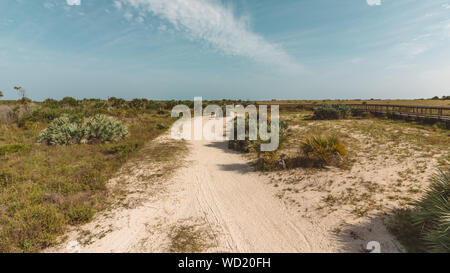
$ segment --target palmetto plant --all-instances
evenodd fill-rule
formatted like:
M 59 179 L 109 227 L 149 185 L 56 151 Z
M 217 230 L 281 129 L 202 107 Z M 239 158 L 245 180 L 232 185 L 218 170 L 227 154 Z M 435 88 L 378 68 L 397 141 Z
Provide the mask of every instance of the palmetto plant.
M 94 115 L 96 116 L 86 119 L 82 125 L 82 129 L 84 133 L 83 139 L 82 141 L 87 143 L 100 142 L 114 142 L 125 138 L 129 136 L 129 132 L 127 127 L 123 125 L 120 121 L 113 119 L 115 118 L 108 117 L 104 115 Z
M 95 143 L 116 142 L 129 136 L 128 128 L 118 121 L 113 118 L 102 115 L 97 115 L 89 118 L 81 123 L 72 118 L 67 115 L 63 115 L 52 122 L 49 127 L 40 132 L 38 138 L 38 142 L 50 145 L 68 145 L 82 143 Z
M 429 252 L 450 252 L 450 168 L 445 171 L 441 171 L 432 178 L 432 182 L 430 188 L 422 199 L 415 204 L 416 208 L 412 213 L 413 224 L 419 227 L 422 231 L 422 238 Z
M 37 140 L 41 143 L 45 143 L 49 145 L 67 145 L 79 143 L 83 136 L 83 132 L 82 128 L 67 115 L 64 115 L 54 120 L 53 121 L 48 128 L 44 129 L 38 136 Z
M 346 146 L 340 141 L 338 137 L 333 135 L 325 136 L 316 135 L 307 138 L 301 142 L 301 149 L 306 156 L 311 159 L 318 162 L 322 166 L 330 163 L 334 159 L 342 160 L 347 154 Z

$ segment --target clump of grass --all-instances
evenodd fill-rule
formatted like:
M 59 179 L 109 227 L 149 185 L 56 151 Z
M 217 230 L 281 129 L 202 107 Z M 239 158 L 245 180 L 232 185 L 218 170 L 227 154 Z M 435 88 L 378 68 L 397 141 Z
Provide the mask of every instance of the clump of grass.
M 391 222 L 390 229 L 403 245 L 411 252 L 450 253 L 450 169 L 439 173 L 433 176 L 430 188 L 426 193 L 422 199 L 414 203 L 413 208 L 408 210 L 404 209 L 396 211 L 394 215 L 394 220 Z
M 336 164 L 342 162 L 344 158 L 347 154 L 347 150 L 345 145 L 338 137 L 334 135 L 322 136 L 318 135 L 314 135 L 303 140 L 300 147 L 304 155 L 312 162 L 316 163 L 321 166 Z
M 202 252 L 213 246 L 214 234 L 212 230 L 208 230 L 205 226 L 197 223 L 182 222 L 177 225 L 173 226 L 170 230 L 169 235 L 170 243 L 169 248 L 169 252 L 176 253 L 197 253 Z

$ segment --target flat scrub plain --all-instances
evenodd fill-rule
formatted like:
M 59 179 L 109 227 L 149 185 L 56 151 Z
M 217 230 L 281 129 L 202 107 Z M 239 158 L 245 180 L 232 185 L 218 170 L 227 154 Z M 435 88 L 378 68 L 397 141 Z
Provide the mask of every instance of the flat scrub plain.
M 133 102 L 89 100 L 81 101 L 68 98 L 60 102 L 48 100 L 44 103 L 33 103 L 33 108 L 7 123 L 0 124 L 0 252 L 36 252 L 52 244 L 58 235 L 63 234 L 69 225 L 79 225 L 91 220 L 95 212 L 107 207 L 109 195 L 106 189 L 106 183 L 127 160 L 136 155 L 146 142 L 151 141 L 164 132 L 173 122 L 163 105 L 152 105 L 147 101 L 138 100 Z M 52 120 L 64 114 L 71 115 L 74 119 L 92 116 L 99 113 L 112 116 L 128 127 L 130 137 L 114 143 L 101 143 L 51 146 L 37 143 L 37 137 L 42 130 L 46 128 Z M 19 103 L 18 107 L 25 107 Z
M 448 169 L 450 160 L 450 146 L 449 131 L 435 126 L 425 125 L 418 122 L 410 122 L 374 117 L 352 117 L 336 120 L 314 120 L 312 111 L 296 111 L 294 112 L 282 112 L 281 117 L 288 125 L 287 139 L 277 153 L 271 156 L 276 164 L 273 170 L 263 172 L 269 177 L 278 197 L 297 215 L 328 227 L 341 243 L 343 251 L 365 251 L 365 244 L 370 240 L 381 241 L 383 252 L 405 251 L 388 231 L 389 223 L 392 219 L 395 209 L 408 208 L 423 195 L 429 185 L 429 179 L 439 169 Z M 348 153 L 341 164 L 321 167 L 313 166 L 295 165 L 291 168 L 288 163 L 303 157 L 302 144 L 312 136 L 333 136 L 340 140 Z M 256 163 L 258 154 L 254 152 L 247 156 Z
M 261 153 L 251 141 L 232 143 L 235 150 L 243 152 L 255 168 L 251 168 L 241 156 L 227 149 L 226 143 L 204 142 L 185 143 L 171 140 L 165 133 L 174 121 L 169 112 L 173 106 L 182 103 L 192 106 L 190 102 L 158 102 L 139 99 L 128 101 L 112 98 L 107 101 L 65 99 L 58 101 L 49 99 L 44 102 L 4 103 L 0 122 L 0 252 L 58 252 L 65 251 L 67 240 L 78 240 L 87 250 L 199 252 L 217 248 L 209 243 L 223 235 L 205 228 L 205 223 L 197 220 L 204 216 L 209 219 L 208 225 L 217 222 L 217 230 L 232 226 L 231 232 L 222 230 L 235 244 L 233 249 L 249 250 L 285 249 L 351 252 L 364 252 L 368 241 L 380 241 L 382 252 L 399 252 L 414 249 L 401 238 L 412 237 L 402 227 L 411 224 L 407 215 L 397 213 L 414 208 L 430 187 L 430 178 L 439 169 L 448 170 L 450 159 L 450 133 L 440 124 L 431 125 L 373 116 L 367 113 L 357 116 L 344 106 L 330 106 L 340 109 L 335 120 L 317 120 L 330 112 L 328 105 L 321 116 L 305 110 L 281 111 L 282 129 L 280 149 L 275 152 Z M 64 130 L 56 126 L 55 132 L 63 131 L 77 137 L 64 142 L 72 145 L 47 145 L 48 141 L 38 143 L 39 134 L 63 116 Z M 113 141 L 103 141 L 95 137 L 97 125 L 110 119 L 127 128 L 128 133 Z M 210 103 L 237 104 L 242 103 L 224 100 Z M 300 225 L 292 234 L 291 222 Z M 295 234 L 314 239 L 302 241 Z M 98 122 L 86 124 L 99 114 Z M 53 140 L 52 130 L 45 136 Z M 260 193 L 254 198 L 248 198 L 254 192 Z M 241 217 L 245 207 L 247 217 Z M 173 180 L 165 181 L 173 173 Z M 440 230 L 431 225 L 430 230 Z M 388 230 L 395 231 L 396 238 Z M 273 235 L 262 238 L 265 233 Z
M 287 100 L 269 101 L 265 101 L 259 103 L 263 104 L 315 104 L 319 105 L 320 104 L 361 104 L 365 103 L 370 104 L 384 104 L 395 105 L 418 106 L 425 106 L 446 107 L 450 107 L 450 101 L 448 97 L 445 99 L 428 99 L 400 100 L 402 99 L 394 100 L 372 99 L 361 100 L 363 99 L 347 100 L 337 100 L 339 99 L 333 100 Z

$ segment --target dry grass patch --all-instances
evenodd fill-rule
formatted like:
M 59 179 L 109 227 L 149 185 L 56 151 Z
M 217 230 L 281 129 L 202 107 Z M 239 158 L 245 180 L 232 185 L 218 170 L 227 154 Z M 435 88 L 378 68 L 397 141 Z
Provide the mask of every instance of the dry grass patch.
M 170 242 L 168 249 L 169 252 L 174 253 L 197 253 L 204 252 L 210 248 L 215 247 L 215 234 L 204 221 L 194 221 L 190 219 L 188 220 L 184 220 L 171 227 L 168 235 Z

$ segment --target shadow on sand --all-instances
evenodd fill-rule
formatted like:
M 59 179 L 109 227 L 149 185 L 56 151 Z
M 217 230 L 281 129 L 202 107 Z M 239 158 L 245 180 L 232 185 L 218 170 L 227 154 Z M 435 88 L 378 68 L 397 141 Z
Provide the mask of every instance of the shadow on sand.
M 208 147 L 216 148 L 221 150 L 227 153 L 237 154 L 241 154 L 239 152 L 232 150 L 228 148 L 228 142 L 226 141 L 218 141 L 205 145 Z
M 345 224 L 340 228 L 333 231 L 335 237 L 342 247 L 338 252 L 351 253 L 369 253 L 374 251 L 374 247 L 379 244 L 379 251 L 382 253 L 393 253 L 404 252 L 404 249 L 401 245 L 388 230 L 386 225 L 389 221 L 389 215 L 380 213 L 369 217 L 363 217 L 357 224 Z
M 250 173 L 255 171 L 251 165 L 247 163 L 234 163 L 232 164 L 219 164 L 219 166 L 222 170 L 227 171 L 231 171 L 243 174 Z M 205 145 L 208 147 L 216 148 L 221 150 L 227 153 L 232 154 L 240 155 L 242 154 L 238 152 L 228 148 L 228 142 L 226 141 L 219 141 L 217 142 L 213 142 L 209 144 Z
M 250 165 L 246 164 L 222 164 L 218 166 L 222 169 L 220 170 L 228 171 L 232 171 L 237 172 L 243 174 L 251 173 L 255 171 L 253 169 Z

